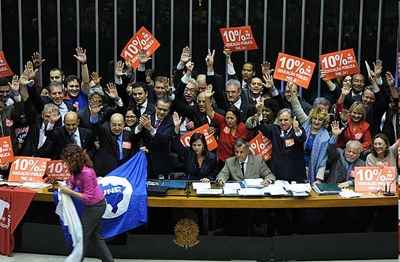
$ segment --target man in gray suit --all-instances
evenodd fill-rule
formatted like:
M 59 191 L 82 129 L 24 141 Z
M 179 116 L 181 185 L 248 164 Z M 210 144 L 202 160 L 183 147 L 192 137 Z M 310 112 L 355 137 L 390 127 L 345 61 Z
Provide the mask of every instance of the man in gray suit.
M 250 153 L 249 146 L 248 142 L 247 142 L 242 139 L 238 139 L 235 143 L 234 148 L 235 156 L 227 159 L 223 168 L 220 172 L 217 177 L 217 182 L 222 186 L 227 180 L 240 181 L 251 178 L 264 178 L 263 184 L 266 186 L 274 182 L 275 178 L 271 171 L 265 163 L 261 158 Z

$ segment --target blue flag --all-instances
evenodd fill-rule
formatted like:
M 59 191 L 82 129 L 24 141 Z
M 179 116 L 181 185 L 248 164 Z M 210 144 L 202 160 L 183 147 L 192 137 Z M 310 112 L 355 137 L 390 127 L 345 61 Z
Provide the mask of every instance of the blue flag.
M 98 183 L 104 193 L 107 206 L 102 218 L 102 232 L 101 234 L 103 238 L 110 238 L 117 235 L 147 223 L 147 191 L 146 187 L 147 173 L 147 162 L 146 157 L 143 151 L 139 151 L 129 160 L 119 167 L 112 171 L 103 178 L 100 178 Z M 81 201 L 74 199 L 74 206 L 80 216 L 84 210 L 84 206 Z M 67 228 L 63 227 L 66 241 L 71 243 L 69 234 Z M 58 195 L 56 191 L 53 196 L 56 206 L 58 203 Z
M 99 183 L 104 193 L 107 204 L 106 210 L 103 216 L 102 223 L 102 237 L 109 238 L 117 235 L 144 224 L 147 223 L 147 192 L 146 188 L 147 172 L 147 162 L 146 157 L 143 151 L 138 151 L 131 159 L 102 178 Z

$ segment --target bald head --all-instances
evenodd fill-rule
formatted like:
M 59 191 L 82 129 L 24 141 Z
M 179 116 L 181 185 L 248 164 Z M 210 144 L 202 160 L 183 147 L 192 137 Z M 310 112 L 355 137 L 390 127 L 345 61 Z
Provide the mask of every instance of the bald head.
M 64 117 L 64 124 L 65 128 L 69 134 L 70 134 L 74 133 L 77 129 L 79 124 L 79 118 L 77 113 L 72 111 L 67 113 L 66 113 Z
M 124 117 L 122 114 L 118 113 L 115 113 L 111 116 L 110 121 L 110 126 L 111 132 L 115 135 L 120 135 L 123 131 L 125 123 L 124 121 Z

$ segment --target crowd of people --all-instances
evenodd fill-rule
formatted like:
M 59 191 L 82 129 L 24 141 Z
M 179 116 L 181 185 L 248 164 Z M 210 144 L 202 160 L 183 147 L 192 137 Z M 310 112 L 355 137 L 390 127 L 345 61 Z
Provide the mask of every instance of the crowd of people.
M 138 150 L 144 150 L 148 158 L 148 178 L 175 178 L 206 181 L 215 180 L 221 184 L 229 180 L 241 180 L 245 178 L 263 177 L 266 185 L 277 179 L 290 181 L 318 183 L 323 182 L 337 183 L 342 187 L 352 186 L 353 182 L 352 170 L 357 166 L 389 166 L 398 168 L 398 138 L 400 134 L 400 113 L 399 94 L 392 73 L 383 71 L 382 61 L 376 60 L 367 78 L 360 73 L 326 81 L 324 72 L 320 72 L 323 83 L 322 96 L 306 102 L 299 94 L 299 87 L 292 82 L 285 82 L 282 89 L 273 78 L 273 70 L 268 62 L 259 64 L 248 62 L 243 64 L 240 73 L 236 73 L 237 66 L 233 63 L 234 55 L 230 50 L 224 50 L 228 78 L 214 71 L 214 51 L 209 50 L 205 58 L 206 72 L 199 72 L 191 59 L 191 49 L 184 47 L 172 78 L 146 68 L 146 63 L 152 58 L 143 52 L 138 53 L 139 66 L 135 71 L 128 62 L 119 61 L 115 63 L 115 82 L 103 84 L 100 72 L 89 72 L 86 50 L 77 47 L 74 57 L 80 63 L 81 79 L 74 75 L 66 75 L 61 68 L 50 69 L 48 83 L 42 87 L 39 83 L 39 69 L 45 61 L 36 51 L 22 73 L 9 78 L 0 78 L 0 136 L 11 136 L 15 155 L 60 159 L 64 148 L 69 144 L 75 144 L 84 149 L 93 161 L 93 166 L 98 176 L 103 176 L 126 161 Z M 249 153 L 249 143 L 259 132 L 272 141 L 272 157 L 268 162 Z M 218 145 L 216 150 L 209 152 L 204 134 L 198 133 L 193 134 L 187 148 L 179 141 L 182 135 L 205 124 L 209 124 L 208 133 L 216 138 Z M 7 177 L 10 164 L 0 165 L 1 172 Z

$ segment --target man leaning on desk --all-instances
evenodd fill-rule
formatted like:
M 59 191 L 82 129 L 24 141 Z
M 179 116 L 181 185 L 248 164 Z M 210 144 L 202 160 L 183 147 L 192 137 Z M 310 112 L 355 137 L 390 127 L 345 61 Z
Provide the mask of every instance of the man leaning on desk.
M 241 181 L 245 179 L 256 178 L 264 178 L 263 184 L 266 186 L 274 182 L 276 178 L 268 167 L 265 163 L 261 158 L 250 153 L 249 147 L 249 143 L 244 140 L 240 138 L 236 140 L 234 146 L 234 150 L 235 156 L 227 159 L 223 168 L 218 175 L 216 180 L 218 184 L 222 185 L 228 180 Z

